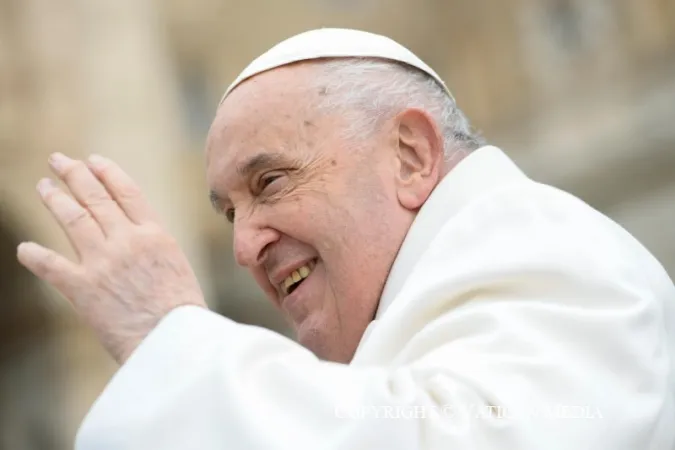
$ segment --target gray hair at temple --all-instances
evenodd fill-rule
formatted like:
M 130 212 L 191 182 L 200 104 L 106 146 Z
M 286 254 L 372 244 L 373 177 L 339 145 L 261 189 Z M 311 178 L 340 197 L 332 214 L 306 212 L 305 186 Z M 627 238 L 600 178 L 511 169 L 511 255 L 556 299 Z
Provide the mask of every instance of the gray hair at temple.
M 338 112 L 347 116 L 352 124 L 346 131 L 351 138 L 364 137 L 375 131 L 382 122 L 392 117 L 404 108 L 420 108 L 430 113 L 438 123 L 444 137 L 444 152 L 446 161 L 458 151 L 470 152 L 484 145 L 484 141 L 477 133 L 473 132 L 465 115 L 457 106 L 455 101 L 435 79 L 417 68 L 393 61 L 371 58 L 336 58 L 322 61 L 316 86 L 322 94 L 318 106 L 320 111 L 328 113 Z

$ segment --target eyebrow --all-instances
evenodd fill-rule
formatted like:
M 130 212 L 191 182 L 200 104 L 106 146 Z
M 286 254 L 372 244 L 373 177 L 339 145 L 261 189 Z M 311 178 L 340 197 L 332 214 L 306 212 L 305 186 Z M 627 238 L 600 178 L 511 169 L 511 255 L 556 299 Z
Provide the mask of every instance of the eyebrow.
M 209 193 L 209 199 L 213 209 L 219 214 L 223 213 L 222 212 L 221 206 L 220 206 L 222 199 L 214 190 L 210 190 Z
M 248 178 L 249 176 L 257 171 L 267 168 L 276 167 L 283 164 L 289 164 L 291 161 L 282 153 L 275 152 L 271 153 L 260 153 L 253 156 L 238 165 L 236 169 L 237 174 L 243 178 Z M 214 190 L 210 190 L 209 195 L 210 202 L 214 210 L 219 213 L 222 213 L 221 203 L 224 199 Z

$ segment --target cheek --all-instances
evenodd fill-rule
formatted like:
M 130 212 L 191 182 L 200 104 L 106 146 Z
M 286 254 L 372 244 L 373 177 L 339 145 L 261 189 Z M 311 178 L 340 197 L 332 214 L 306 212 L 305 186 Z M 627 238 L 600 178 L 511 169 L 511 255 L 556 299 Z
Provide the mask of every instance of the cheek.
M 327 228 L 333 218 L 334 208 L 320 198 L 307 195 L 295 195 L 275 204 L 269 206 L 267 212 L 270 218 L 270 225 L 279 231 L 301 242 L 313 245 L 327 238 L 331 233 Z
M 278 307 L 280 307 L 279 299 L 278 294 L 276 290 L 269 281 L 269 279 L 266 274 L 264 270 L 259 268 L 252 271 L 252 275 L 257 283 L 263 290 L 267 296 L 271 299 L 272 303 Z

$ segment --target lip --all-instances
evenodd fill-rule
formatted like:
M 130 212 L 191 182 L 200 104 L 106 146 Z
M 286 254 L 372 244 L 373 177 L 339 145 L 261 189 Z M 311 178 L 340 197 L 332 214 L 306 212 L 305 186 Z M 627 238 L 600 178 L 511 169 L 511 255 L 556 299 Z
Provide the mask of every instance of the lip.
M 286 265 L 277 270 L 273 272 L 269 278 L 271 283 L 275 288 L 278 292 L 282 299 L 286 296 L 281 289 L 281 283 L 296 270 L 297 270 L 303 266 L 313 262 L 315 266 L 317 258 L 308 258 L 295 263 Z

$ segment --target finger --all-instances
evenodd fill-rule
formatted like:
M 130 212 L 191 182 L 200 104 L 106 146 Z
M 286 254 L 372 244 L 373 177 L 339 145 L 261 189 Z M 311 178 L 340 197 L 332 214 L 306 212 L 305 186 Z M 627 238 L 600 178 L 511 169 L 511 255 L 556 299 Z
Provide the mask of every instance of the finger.
M 43 179 L 38 184 L 38 190 L 45 205 L 50 211 L 65 232 L 79 256 L 88 249 L 101 244 L 106 239 L 98 223 L 92 218 L 91 213 L 62 190 L 50 179 Z
M 73 287 L 77 284 L 80 277 L 78 266 L 54 251 L 32 242 L 26 242 L 19 245 L 17 249 L 17 258 L 19 262 L 39 278 L 47 282 L 53 286 L 65 296 L 70 299 L 73 292 Z
M 89 159 L 89 166 L 93 173 L 103 184 L 129 219 L 138 224 L 157 221 L 156 215 L 145 198 L 138 186 L 127 173 L 122 170 L 117 164 L 110 160 L 98 155 L 92 155 Z
M 82 206 L 89 210 L 94 218 L 100 225 L 105 235 L 113 230 L 127 224 L 128 220 L 123 212 L 102 184 L 86 165 L 81 161 L 74 160 L 60 153 L 54 153 L 50 158 L 49 162 L 55 173 L 65 182 L 73 196 Z

